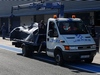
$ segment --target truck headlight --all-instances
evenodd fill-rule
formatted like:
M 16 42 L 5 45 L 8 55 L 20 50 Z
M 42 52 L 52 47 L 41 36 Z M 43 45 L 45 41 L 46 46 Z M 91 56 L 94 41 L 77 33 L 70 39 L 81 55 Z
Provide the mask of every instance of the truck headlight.
M 95 48 L 96 48 L 96 45 L 93 45 L 90 47 Z

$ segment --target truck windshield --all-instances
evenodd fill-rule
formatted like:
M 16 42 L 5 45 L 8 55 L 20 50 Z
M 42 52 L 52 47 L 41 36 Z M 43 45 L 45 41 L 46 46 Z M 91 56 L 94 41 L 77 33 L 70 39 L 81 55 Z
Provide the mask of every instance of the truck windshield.
M 83 23 L 82 21 L 58 21 L 58 27 L 60 34 L 87 34 L 88 32 L 86 27 Z

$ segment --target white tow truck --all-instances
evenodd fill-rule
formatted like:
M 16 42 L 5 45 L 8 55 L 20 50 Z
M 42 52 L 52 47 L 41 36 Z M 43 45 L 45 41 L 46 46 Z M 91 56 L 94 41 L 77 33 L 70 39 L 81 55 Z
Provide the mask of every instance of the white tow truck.
M 22 55 L 24 56 L 28 56 L 26 57 L 34 55 L 34 52 L 41 53 L 43 51 L 49 56 L 55 58 L 56 63 L 59 65 L 63 65 L 66 59 L 66 61 L 83 61 L 87 63 L 91 63 L 93 61 L 94 57 L 95 56 L 97 51 L 96 49 L 96 45 L 94 40 L 90 34 L 88 30 L 86 24 L 85 26 L 83 22 L 80 18 L 76 18 L 74 14 L 74 17 L 70 18 L 60 18 L 62 17 L 58 18 L 57 16 L 52 17 L 54 18 L 49 18 L 47 22 L 46 28 L 43 30 L 46 30 L 46 32 L 42 34 L 36 32 L 32 34 L 25 40 L 19 40 L 15 39 L 15 40 L 12 44 L 16 46 L 17 47 L 21 47 L 22 49 Z

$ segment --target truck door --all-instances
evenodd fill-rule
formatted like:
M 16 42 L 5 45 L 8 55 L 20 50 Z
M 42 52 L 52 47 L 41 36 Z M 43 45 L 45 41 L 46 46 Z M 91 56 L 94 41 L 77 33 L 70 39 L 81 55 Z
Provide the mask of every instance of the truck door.
M 53 52 L 54 54 L 54 48 L 57 42 L 58 36 L 56 24 L 52 21 L 50 21 L 49 24 L 48 28 L 49 27 L 47 30 L 48 30 L 47 35 L 47 54 L 50 56 L 54 56 Z

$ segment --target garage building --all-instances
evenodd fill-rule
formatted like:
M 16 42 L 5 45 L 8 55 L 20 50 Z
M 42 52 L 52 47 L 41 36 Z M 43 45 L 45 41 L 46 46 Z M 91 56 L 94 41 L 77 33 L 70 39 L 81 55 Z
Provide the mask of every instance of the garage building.
M 46 22 L 48 18 L 54 16 L 52 15 L 57 14 L 57 10 L 43 10 L 39 11 L 35 9 L 29 9 L 19 10 L 15 10 L 14 13 L 15 17 L 14 17 L 12 25 L 11 24 L 10 22 L 11 18 L 10 19 L 11 14 L 11 10 L 12 6 L 16 6 L 17 5 L 29 3 L 41 1 L 44 2 L 53 2 L 58 1 L 56 2 L 61 2 L 65 5 L 64 12 L 64 17 L 71 17 L 72 13 L 73 14 L 77 15 L 75 16 L 81 18 L 87 26 L 88 25 L 94 24 L 96 26 L 100 26 L 100 1 L 92 0 L 83 0 L 85 1 L 79 0 L 73 0 L 75 1 L 67 0 L 1 0 L 0 3 L 0 28 L 4 22 L 5 23 L 7 28 L 8 33 L 9 32 L 14 28 L 21 25 L 25 24 L 26 25 L 30 25 L 32 23 L 36 22 L 40 22 L 41 19 L 45 21 Z

